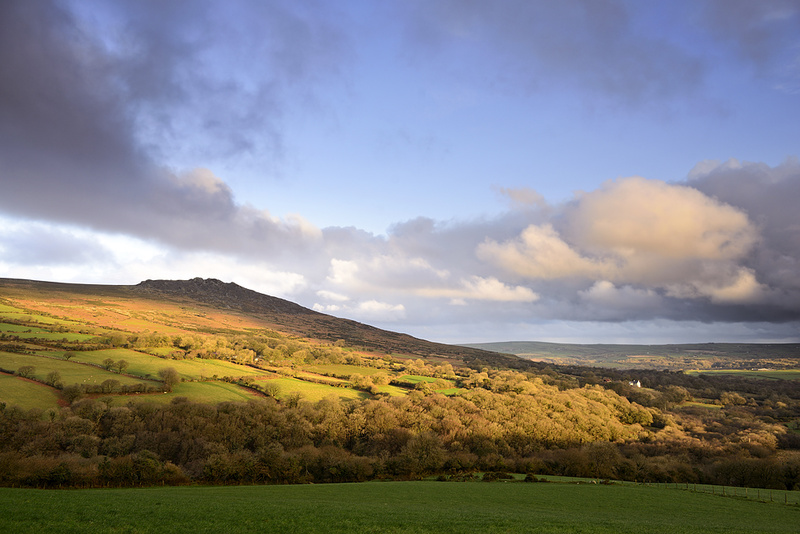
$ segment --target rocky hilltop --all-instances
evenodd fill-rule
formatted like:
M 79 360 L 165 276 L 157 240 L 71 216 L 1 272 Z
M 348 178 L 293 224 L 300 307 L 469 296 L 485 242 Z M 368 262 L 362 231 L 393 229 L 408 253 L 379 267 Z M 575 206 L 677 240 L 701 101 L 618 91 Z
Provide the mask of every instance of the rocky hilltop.
M 278 330 L 295 335 L 327 341 L 344 340 L 348 345 L 381 352 L 413 355 L 428 359 L 436 358 L 467 363 L 482 362 L 511 367 L 527 366 L 531 364 L 517 357 L 478 349 L 437 343 L 419 339 L 406 334 L 384 330 L 355 321 L 336 317 L 315 311 L 283 299 L 259 293 L 233 283 L 226 283 L 216 279 L 193 278 L 189 280 L 146 280 L 134 286 L 129 286 L 132 291 L 148 298 L 163 298 L 193 301 L 217 308 L 237 311 L 258 317 L 272 325 Z
M 151 295 L 158 294 L 184 297 L 216 307 L 227 309 L 233 309 L 251 313 L 273 313 L 293 315 L 324 315 L 284 299 L 259 293 L 241 286 L 235 283 L 226 283 L 216 279 L 204 279 L 199 277 L 188 280 L 146 280 L 132 287 L 135 291 Z

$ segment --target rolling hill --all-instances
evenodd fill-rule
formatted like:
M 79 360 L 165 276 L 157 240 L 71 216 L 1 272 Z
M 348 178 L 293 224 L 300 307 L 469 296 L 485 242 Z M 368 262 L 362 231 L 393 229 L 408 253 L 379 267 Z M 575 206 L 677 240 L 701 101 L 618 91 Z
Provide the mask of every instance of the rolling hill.
M 126 302 L 142 315 L 159 310 L 166 305 L 203 308 L 208 313 L 226 311 L 257 321 L 259 325 L 292 335 L 329 342 L 343 340 L 349 346 L 377 352 L 400 354 L 427 359 L 464 363 L 479 360 L 498 365 L 519 363 L 518 358 L 485 350 L 430 342 L 405 334 L 379 329 L 366 324 L 317 312 L 286 300 L 252 291 L 233 283 L 226 283 L 216 279 L 195 278 L 190 280 L 147 280 L 135 285 L 106 285 L 72 284 L 12 279 L 0 279 L 0 297 L 18 297 L 34 308 L 45 301 L 45 297 L 66 302 L 71 300 L 101 307 L 111 298 L 111 305 L 124 308 Z M 202 329 L 204 325 L 196 324 L 193 328 Z M 76 307 L 72 306 L 69 311 L 75 311 Z

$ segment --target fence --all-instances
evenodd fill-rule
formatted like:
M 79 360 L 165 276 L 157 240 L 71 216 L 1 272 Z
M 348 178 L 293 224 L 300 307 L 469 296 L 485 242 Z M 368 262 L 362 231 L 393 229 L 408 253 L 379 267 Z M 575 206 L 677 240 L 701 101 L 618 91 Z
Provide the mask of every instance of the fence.
M 677 489 L 694 492 L 749 499 L 765 502 L 774 502 L 795 505 L 800 505 L 800 491 L 795 491 L 772 489 L 729 486 L 722 486 L 706 484 L 678 483 L 645 483 L 646 486 L 661 487 L 668 489 Z
M 790 505 L 800 505 L 800 491 L 794 491 L 774 489 L 756 488 L 687 483 L 641 483 L 629 481 L 606 481 L 615 484 L 632 485 L 679 490 L 717 495 L 728 497 L 742 498 L 765 502 L 772 502 Z M 597 479 L 544 475 L 536 475 L 541 480 L 547 480 L 552 482 L 575 483 L 581 484 L 592 483 L 598 483 Z

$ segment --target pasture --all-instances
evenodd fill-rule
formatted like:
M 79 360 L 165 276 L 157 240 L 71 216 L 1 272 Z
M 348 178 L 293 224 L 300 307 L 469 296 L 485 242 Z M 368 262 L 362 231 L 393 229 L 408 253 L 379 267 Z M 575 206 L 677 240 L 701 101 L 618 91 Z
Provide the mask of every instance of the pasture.
M 77 352 L 72 361 L 91 363 L 100 366 L 105 359 L 119 360 L 124 359 L 129 365 L 125 373 L 150 378 L 157 378 L 160 370 L 169 367 L 174 368 L 183 379 L 202 379 L 218 377 L 220 378 L 229 376 L 234 377 L 251 376 L 255 377 L 265 375 L 264 371 L 222 360 L 202 359 L 178 360 L 164 359 L 129 349 L 119 348 L 91 351 Z
M 272 379 L 268 381 L 278 386 L 279 393 L 278 396 L 281 397 L 294 393 L 298 394 L 305 400 L 312 402 L 316 402 L 328 396 L 333 395 L 338 397 L 343 400 L 365 399 L 371 396 L 367 393 L 352 389 L 308 382 L 298 379 L 286 377 Z
M 160 404 L 166 404 L 172 402 L 176 398 L 183 397 L 192 402 L 215 404 L 226 402 L 244 402 L 259 397 L 257 393 L 230 383 L 215 381 L 206 381 L 204 382 L 183 382 L 175 385 L 172 392 L 165 393 L 161 392 L 157 393 L 126 395 L 111 397 L 115 405 L 124 405 L 133 400 L 137 402 L 150 402 Z
M 228 532 L 425 533 L 502 532 L 615 534 L 664 533 L 674 534 L 747 533 L 795 533 L 800 522 L 800 508 L 776 503 L 765 503 L 671 489 L 625 485 L 492 483 L 477 482 L 453 483 L 423 481 L 283 486 L 182 487 L 130 489 L 56 490 L 0 489 L 0 531 L 22 534 L 48 532 L 187 532 Z
M 24 354 L 12 353 L 0 351 L 0 368 L 13 372 L 24 366 L 30 366 L 35 369 L 30 377 L 45 381 L 48 374 L 53 371 L 58 372 L 62 383 L 66 385 L 77 384 L 85 384 L 98 385 L 109 379 L 117 380 L 121 385 L 130 385 L 143 383 L 152 386 L 155 382 L 142 380 L 114 372 L 92 365 L 83 365 L 74 361 L 68 361 L 47 357 Z M 101 360 L 93 363 L 100 364 Z
M 18 377 L 2 373 L 0 373 L 0 402 L 4 402 L 8 405 L 15 405 L 25 409 L 38 409 L 45 410 L 56 406 L 58 399 L 58 391 L 51 387 Z
M 714 369 L 712 370 L 696 370 L 686 371 L 687 374 L 694 375 L 727 375 L 751 378 L 779 380 L 800 380 L 800 369 L 764 369 L 754 370 L 732 369 Z

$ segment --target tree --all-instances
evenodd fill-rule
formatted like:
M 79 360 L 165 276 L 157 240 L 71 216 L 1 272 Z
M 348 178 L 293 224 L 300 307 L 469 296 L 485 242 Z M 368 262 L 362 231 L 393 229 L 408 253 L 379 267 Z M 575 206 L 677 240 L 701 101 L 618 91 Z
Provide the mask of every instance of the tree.
M 112 369 L 111 368 L 114 364 L 114 360 L 110 358 L 107 358 L 102 361 L 102 366 L 108 370 Z
M 120 374 L 124 373 L 127 369 L 129 365 L 127 361 L 123 359 L 121 359 L 115 363 L 115 368 L 116 366 Z
M 113 379 L 107 379 L 101 383 L 101 389 L 103 393 L 113 393 L 121 387 L 121 383 L 117 380 Z
M 165 391 L 172 391 L 174 385 L 180 382 L 180 377 L 177 371 L 171 367 L 161 369 L 158 373 L 159 376 L 164 383 Z
M 71 351 L 69 351 L 64 353 L 64 358 L 65 360 L 69 360 L 77 355 L 73 352 Z
M 61 381 L 61 376 L 59 372 L 54 370 L 49 373 L 46 378 L 46 383 L 54 387 L 60 388 L 63 385 Z
M 35 373 L 35 366 L 26 365 L 18 368 L 17 375 L 24 378 L 28 378 L 32 377 Z

